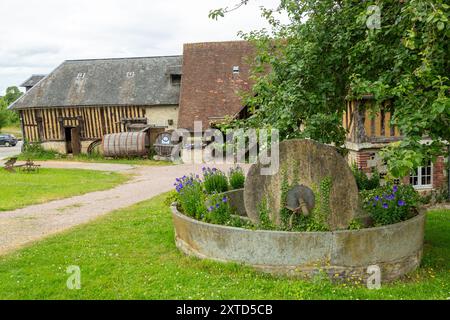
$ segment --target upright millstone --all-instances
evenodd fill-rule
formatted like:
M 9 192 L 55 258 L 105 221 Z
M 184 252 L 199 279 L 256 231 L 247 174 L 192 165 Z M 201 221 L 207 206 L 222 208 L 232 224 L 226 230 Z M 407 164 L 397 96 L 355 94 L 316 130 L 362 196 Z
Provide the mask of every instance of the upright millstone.
M 257 224 L 260 220 L 261 211 L 267 212 L 273 223 L 280 226 L 283 222 L 282 212 L 286 213 L 291 215 L 289 223 L 292 223 L 292 216 L 299 215 L 309 216 L 312 214 L 323 215 L 323 221 L 329 230 L 346 229 L 351 221 L 360 214 L 357 185 L 354 177 L 345 159 L 338 153 L 334 147 L 321 144 L 312 140 L 287 140 L 280 143 L 279 154 L 279 170 L 273 175 L 261 175 L 261 164 L 255 164 L 249 169 L 245 185 L 244 196 L 245 208 L 250 219 Z

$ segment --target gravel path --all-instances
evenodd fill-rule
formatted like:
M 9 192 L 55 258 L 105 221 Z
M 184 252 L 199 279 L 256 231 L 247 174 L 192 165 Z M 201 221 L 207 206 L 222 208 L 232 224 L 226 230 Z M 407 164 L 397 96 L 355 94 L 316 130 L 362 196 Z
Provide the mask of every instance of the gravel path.
M 94 192 L 88 194 L 31 206 L 8 212 L 0 212 L 0 255 L 13 251 L 32 242 L 67 229 L 87 222 L 112 211 L 130 206 L 172 189 L 175 178 L 191 172 L 201 173 L 201 165 L 155 166 L 151 167 L 116 164 L 105 164 L 70 162 L 41 162 L 42 167 L 84 169 L 110 171 L 115 171 L 133 174 L 133 178 L 126 183 L 109 190 Z M 227 171 L 229 166 L 216 166 Z
M 22 141 L 19 141 L 17 145 L 14 147 L 8 147 L 0 146 L 0 160 L 6 159 L 7 158 L 16 156 L 20 154 L 21 153 Z M 0 163 L 3 163 L 3 161 L 0 161 Z

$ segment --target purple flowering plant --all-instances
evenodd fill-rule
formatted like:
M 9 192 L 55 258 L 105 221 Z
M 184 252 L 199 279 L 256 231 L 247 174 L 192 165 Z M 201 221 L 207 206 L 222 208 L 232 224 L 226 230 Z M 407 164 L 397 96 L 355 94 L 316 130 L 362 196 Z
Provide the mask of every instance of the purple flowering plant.
M 220 170 L 216 168 L 202 167 L 203 178 L 204 182 L 203 182 L 205 190 L 208 194 L 212 194 L 215 192 L 219 193 L 228 191 L 229 189 L 228 180 L 226 175 Z
M 208 197 L 207 202 L 206 200 L 207 206 L 207 212 L 204 220 L 207 222 L 217 224 L 226 224 L 230 220 L 232 211 L 230 206 L 228 197 L 217 193 L 214 193 Z
M 174 185 L 176 193 L 176 200 L 181 211 L 185 214 L 193 218 L 207 222 L 219 224 L 224 224 L 231 219 L 231 209 L 228 197 L 220 194 L 216 191 L 208 192 L 206 180 L 209 178 L 221 175 L 220 171 L 214 168 L 203 168 L 203 174 L 204 180 L 202 181 L 199 175 L 195 175 L 193 174 L 181 177 L 176 179 Z
M 201 219 L 205 215 L 206 211 L 205 204 L 206 196 L 204 192 L 202 182 L 198 175 L 192 175 L 186 176 L 186 175 L 180 178 L 177 178 L 174 184 L 176 192 L 178 193 L 177 197 L 178 203 L 184 213 L 192 217 L 197 219 Z
M 397 223 L 408 219 L 415 213 L 419 200 L 419 196 L 412 186 L 408 185 L 397 185 L 387 184 L 387 185 L 368 191 L 364 191 L 360 193 L 363 199 L 364 208 L 374 221 L 375 226 L 387 225 Z

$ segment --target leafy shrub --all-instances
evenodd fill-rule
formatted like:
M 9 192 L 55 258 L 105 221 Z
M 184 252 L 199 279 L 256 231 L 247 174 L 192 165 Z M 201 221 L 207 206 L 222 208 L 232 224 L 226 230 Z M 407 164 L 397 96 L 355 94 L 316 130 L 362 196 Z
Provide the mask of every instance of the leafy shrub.
M 226 226 L 230 226 L 240 228 L 250 229 L 254 229 L 256 228 L 254 224 L 249 220 L 242 219 L 241 217 L 237 216 L 231 216 L 229 220 L 225 223 Z
M 380 226 L 397 223 L 406 220 L 412 215 L 420 200 L 418 193 L 414 189 L 411 185 L 392 185 L 391 184 L 369 191 L 364 191 L 360 193 L 363 199 L 364 208 L 372 218 L 376 226 Z
M 229 176 L 229 183 L 231 187 L 233 190 L 238 189 L 244 188 L 245 180 L 245 175 L 243 170 L 241 167 L 237 166 L 238 167 L 232 168 L 230 169 Z
M 58 152 L 51 150 L 47 150 L 43 148 L 41 144 L 37 143 L 33 143 L 25 142 L 23 147 L 23 151 L 21 155 L 20 156 L 21 159 L 44 160 L 49 160 L 61 158 L 61 156 Z
M 207 201 L 208 205 L 207 206 L 207 212 L 204 220 L 211 223 L 218 224 L 226 224 L 231 218 L 231 208 L 229 204 L 228 198 L 222 195 L 216 194 L 210 195 Z
M 173 203 L 178 202 L 179 202 L 179 196 L 178 198 L 179 193 L 175 190 L 173 190 L 169 192 L 165 200 L 164 199 L 164 204 L 167 206 L 171 206 Z
M 371 177 L 369 178 L 364 171 L 359 168 L 358 168 L 356 164 L 353 164 L 351 168 L 357 184 L 358 188 L 358 190 L 362 191 L 363 190 L 372 190 L 377 188 L 380 187 L 380 180 L 378 170 L 375 168 L 373 168 Z
M 263 230 L 275 230 L 277 226 L 275 226 L 270 218 L 270 215 L 267 204 L 267 199 L 263 198 L 262 202 L 258 205 L 259 221 L 260 219 L 258 227 Z
M 198 176 L 191 175 L 189 176 L 184 176 L 181 178 L 177 178 L 175 183 L 175 187 L 178 194 L 177 198 L 180 206 L 183 212 L 188 215 L 196 219 L 200 220 L 204 218 L 206 211 L 205 202 L 206 198 L 205 194 L 203 190 L 202 183 Z
M 448 193 L 447 188 L 444 188 L 436 190 L 431 190 L 431 191 L 424 194 L 420 195 L 420 202 L 425 205 L 432 204 L 442 203 L 447 201 L 448 199 Z
M 228 180 L 225 174 L 221 171 L 215 168 L 210 169 L 212 168 L 202 167 L 204 181 L 203 184 L 205 189 L 208 194 L 219 193 L 228 191 L 229 187 L 228 184 Z
M 352 219 L 349 224 L 348 230 L 359 230 L 363 228 L 364 228 L 364 226 L 362 222 L 357 219 Z

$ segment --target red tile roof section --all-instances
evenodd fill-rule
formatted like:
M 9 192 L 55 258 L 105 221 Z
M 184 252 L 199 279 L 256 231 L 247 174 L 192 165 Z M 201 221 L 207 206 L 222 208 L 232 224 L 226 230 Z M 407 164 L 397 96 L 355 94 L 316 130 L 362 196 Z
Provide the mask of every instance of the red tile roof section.
M 193 130 L 194 121 L 202 121 L 204 130 L 210 127 L 210 122 L 225 117 L 226 115 L 233 116 L 239 112 L 242 108 L 241 98 L 239 93 L 250 89 L 249 75 L 251 58 L 254 51 L 252 45 L 245 41 L 233 41 L 229 42 L 220 42 L 185 44 L 183 54 L 183 77 L 181 91 L 178 127 Z M 239 66 L 239 73 L 234 75 L 233 70 L 235 66 Z

